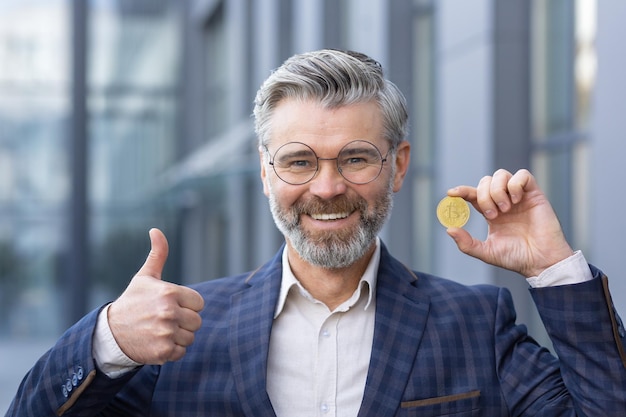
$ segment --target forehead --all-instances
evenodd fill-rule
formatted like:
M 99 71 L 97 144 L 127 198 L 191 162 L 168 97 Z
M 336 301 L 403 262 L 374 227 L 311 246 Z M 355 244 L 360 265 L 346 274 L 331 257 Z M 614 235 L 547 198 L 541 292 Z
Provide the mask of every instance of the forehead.
M 378 146 L 384 143 L 382 114 L 378 105 L 375 101 L 352 104 L 335 108 L 326 108 L 316 101 L 305 101 L 293 99 L 285 99 L 278 104 L 273 113 L 271 121 L 270 144 L 274 146 L 279 146 L 285 143 L 295 141 L 302 142 L 317 150 L 324 148 L 338 149 L 347 143 L 356 139 L 368 140 Z

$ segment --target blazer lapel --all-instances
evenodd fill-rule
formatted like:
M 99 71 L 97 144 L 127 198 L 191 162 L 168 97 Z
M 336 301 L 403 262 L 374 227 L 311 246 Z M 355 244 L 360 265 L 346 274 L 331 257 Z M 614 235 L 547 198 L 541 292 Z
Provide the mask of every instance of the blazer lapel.
M 365 390 L 359 417 L 393 415 L 398 408 L 410 374 L 427 319 L 430 302 L 428 297 L 420 294 L 416 287 L 416 276 L 389 254 L 384 245 L 381 245 L 381 257 L 378 275 L 376 299 L 376 314 L 374 339 Z M 230 347 L 230 353 L 235 385 L 246 415 L 257 417 L 276 417 L 266 390 L 267 361 L 271 328 L 282 276 L 282 247 L 273 259 L 248 278 L 249 287 L 232 296 Z
M 276 417 L 266 390 L 267 361 L 271 328 L 281 282 L 282 268 L 281 258 L 282 254 L 282 248 L 271 261 L 253 273 L 248 278 L 248 288 L 232 296 L 231 301 L 232 308 L 231 312 L 230 355 L 236 388 L 246 415 L 257 417 L 261 416 Z
M 424 330 L 430 306 L 430 298 L 420 293 L 416 287 L 417 278 L 411 271 L 391 256 L 382 244 L 376 296 L 376 313 L 374 339 L 363 401 L 358 417 L 389 415 L 394 415 L 398 408 L 409 377 Z

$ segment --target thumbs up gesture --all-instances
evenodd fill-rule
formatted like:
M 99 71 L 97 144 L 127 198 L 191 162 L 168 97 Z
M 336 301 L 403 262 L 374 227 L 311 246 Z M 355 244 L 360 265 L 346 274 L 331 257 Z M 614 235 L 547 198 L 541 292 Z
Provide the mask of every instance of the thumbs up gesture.
M 109 306 L 108 319 L 111 332 L 122 351 L 131 359 L 142 364 L 162 364 L 168 361 L 175 361 L 185 356 L 186 348 L 194 341 L 194 332 L 201 327 L 201 318 L 199 312 L 204 308 L 204 300 L 199 293 L 189 288 L 160 280 L 162 271 L 168 255 L 168 243 L 163 233 L 157 229 L 151 229 L 149 233 L 151 242 L 151 250 L 144 264 L 118 299 Z

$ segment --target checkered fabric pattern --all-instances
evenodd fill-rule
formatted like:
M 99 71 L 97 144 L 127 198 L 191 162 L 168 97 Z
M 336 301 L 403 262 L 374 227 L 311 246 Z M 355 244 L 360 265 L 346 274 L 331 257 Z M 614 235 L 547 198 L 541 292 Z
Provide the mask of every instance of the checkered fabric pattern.
M 624 328 L 611 303 L 606 278 L 593 266 L 594 280 L 582 284 L 532 290 L 532 295 L 553 342 L 558 359 L 528 336 L 525 327 L 515 323 L 516 316 L 509 290 L 485 285 L 469 287 L 434 276 L 410 271 L 391 256 L 382 244 L 377 286 L 375 335 L 367 381 L 359 417 L 374 416 L 622 416 L 626 415 L 626 357 L 624 353 Z M 183 360 L 159 366 L 145 366 L 119 379 L 110 380 L 95 368 L 91 353 L 91 339 L 98 311 L 91 313 L 69 330 L 26 376 L 6 416 L 42 417 L 60 414 L 67 416 L 248 416 L 253 417 L 275 416 L 265 386 L 269 338 L 281 277 L 281 249 L 275 257 L 255 273 L 205 282 L 194 287 L 205 297 L 202 326 Z

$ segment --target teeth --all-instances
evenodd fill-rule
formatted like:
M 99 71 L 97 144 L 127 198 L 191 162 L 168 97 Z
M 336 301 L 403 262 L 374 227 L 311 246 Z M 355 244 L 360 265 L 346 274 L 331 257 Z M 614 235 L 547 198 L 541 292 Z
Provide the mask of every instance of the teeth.
M 311 217 L 316 220 L 331 220 L 342 219 L 348 217 L 349 213 L 345 212 L 344 213 L 340 213 L 320 214 L 311 214 Z

